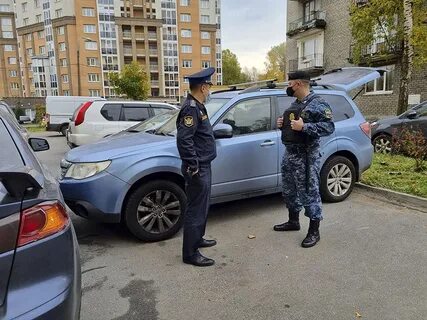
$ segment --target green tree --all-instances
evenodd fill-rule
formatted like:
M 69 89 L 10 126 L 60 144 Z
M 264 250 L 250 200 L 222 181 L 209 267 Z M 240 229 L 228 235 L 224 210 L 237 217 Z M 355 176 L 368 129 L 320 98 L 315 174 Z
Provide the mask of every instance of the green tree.
M 236 55 L 228 49 L 222 51 L 222 62 L 223 84 L 228 85 L 235 84 L 243 82 L 246 82 L 247 78 L 242 72 L 242 69 Z
M 284 81 L 285 77 L 286 69 L 286 44 L 285 42 L 275 46 L 274 46 L 268 51 L 266 59 L 265 66 L 266 72 L 260 77 L 263 79 L 278 79 L 278 81 Z
M 109 79 L 115 90 L 117 94 L 125 94 L 129 98 L 135 100 L 145 100 L 148 98 L 150 91 L 150 81 L 148 76 L 143 67 L 135 61 L 131 63 L 124 66 L 123 70 L 119 73 L 109 73 Z
M 408 100 L 408 86 L 411 76 L 412 68 L 421 66 L 427 64 L 427 26 L 426 22 L 427 8 L 425 0 L 370 0 L 367 4 L 361 7 L 356 5 L 352 0 L 350 12 L 351 12 L 350 25 L 354 41 L 353 59 L 356 64 L 362 60 L 364 48 L 372 44 L 375 39 L 384 39 L 386 44 L 381 54 L 393 53 L 397 55 L 401 68 L 399 97 L 397 115 L 407 110 Z

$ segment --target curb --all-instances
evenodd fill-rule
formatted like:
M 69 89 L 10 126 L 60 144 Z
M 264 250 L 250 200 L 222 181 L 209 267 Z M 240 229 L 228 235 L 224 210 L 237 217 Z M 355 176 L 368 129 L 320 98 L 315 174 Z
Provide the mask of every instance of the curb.
M 385 201 L 395 204 L 415 209 L 427 213 L 427 198 L 424 198 L 403 193 L 394 191 L 387 189 L 376 187 L 370 186 L 359 182 L 354 185 L 359 189 L 370 192 L 369 196 L 371 196 L 379 199 Z

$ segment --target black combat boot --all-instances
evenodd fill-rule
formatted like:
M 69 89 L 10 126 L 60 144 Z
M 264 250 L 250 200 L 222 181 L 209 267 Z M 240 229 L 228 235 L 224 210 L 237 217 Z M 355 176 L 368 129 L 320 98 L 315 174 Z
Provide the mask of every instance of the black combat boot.
M 303 241 L 301 245 L 302 247 L 306 248 L 313 247 L 320 240 L 319 227 L 320 221 L 318 220 L 310 220 L 309 228 L 308 233 L 306 237 Z
M 299 217 L 299 212 L 293 212 L 289 211 L 289 221 L 285 223 L 277 225 L 274 226 L 274 231 L 296 231 L 300 230 Z

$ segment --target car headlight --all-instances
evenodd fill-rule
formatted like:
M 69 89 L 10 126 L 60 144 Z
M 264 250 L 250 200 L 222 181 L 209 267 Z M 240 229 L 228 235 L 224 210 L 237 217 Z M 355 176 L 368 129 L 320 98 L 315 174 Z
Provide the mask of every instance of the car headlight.
M 74 179 L 79 180 L 91 177 L 107 169 L 111 163 L 111 161 L 102 161 L 104 162 L 88 163 L 73 163 L 68 169 L 65 175 L 66 178 L 70 178 Z

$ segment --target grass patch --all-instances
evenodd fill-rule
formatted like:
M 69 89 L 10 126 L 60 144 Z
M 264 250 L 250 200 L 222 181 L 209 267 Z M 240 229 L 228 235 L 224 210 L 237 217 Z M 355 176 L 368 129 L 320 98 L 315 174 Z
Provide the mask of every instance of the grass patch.
M 368 185 L 379 187 L 427 198 L 427 170 L 420 172 L 414 172 L 415 163 L 415 159 L 397 155 L 375 154 L 371 168 L 362 174 L 362 182 Z
M 41 126 L 37 124 L 25 124 L 24 127 L 30 132 L 39 132 L 46 131 L 46 127 L 45 126 Z

